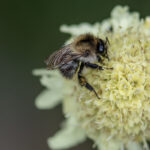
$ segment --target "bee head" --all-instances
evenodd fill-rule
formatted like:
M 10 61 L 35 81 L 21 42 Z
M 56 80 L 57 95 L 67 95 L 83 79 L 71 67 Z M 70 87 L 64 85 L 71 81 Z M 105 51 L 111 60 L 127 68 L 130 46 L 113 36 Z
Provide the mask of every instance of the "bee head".
M 101 39 L 98 40 L 97 49 L 97 54 L 99 54 L 101 56 L 105 57 L 109 60 L 108 54 L 107 51 L 108 47 L 107 46 L 109 42 L 107 37 L 106 40 L 107 41 L 105 41 Z
M 96 37 L 91 34 L 84 34 L 79 36 L 74 40 L 73 45 L 74 51 L 79 54 L 82 58 L 79 59 L 85 59 L 87 61 L 92 60 L 93 58 L 93 60 L 99 55 L 107 58 L 108 59 L 109 59 L 107 53 L 107 43 L 109 42 L 107 38 L 106 37 L 106 41 L 103 40 Z

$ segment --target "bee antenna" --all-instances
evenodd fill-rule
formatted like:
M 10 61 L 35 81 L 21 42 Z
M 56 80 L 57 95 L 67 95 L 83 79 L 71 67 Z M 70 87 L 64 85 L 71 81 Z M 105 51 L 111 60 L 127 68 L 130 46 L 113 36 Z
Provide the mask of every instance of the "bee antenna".
M 106 38 L 106 42 L 104 43 L 110 45 L 110 42 L 107 36 Z

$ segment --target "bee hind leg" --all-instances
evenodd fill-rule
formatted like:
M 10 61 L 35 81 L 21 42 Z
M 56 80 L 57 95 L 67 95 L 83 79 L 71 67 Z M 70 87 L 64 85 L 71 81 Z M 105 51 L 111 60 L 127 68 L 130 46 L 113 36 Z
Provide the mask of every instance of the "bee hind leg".
M 86 78 L 81 75 L 81 73 L 84 67 L 84 64 L 82 63 L 79 70 L 78 75 L 79 84 L 82 86 L 86 87 L 88 90 L 93 91 L 98 99 L 100 99 L 100 98 L 93 87 L 87 82 Z
M 100 98 L 93 87 L 89 84 L 83 76 L 80 76 L 79 79 L 79 83 L 81 86 L 85 86 L 88 90 L 93 91 L 98 99 L 100 99 Z

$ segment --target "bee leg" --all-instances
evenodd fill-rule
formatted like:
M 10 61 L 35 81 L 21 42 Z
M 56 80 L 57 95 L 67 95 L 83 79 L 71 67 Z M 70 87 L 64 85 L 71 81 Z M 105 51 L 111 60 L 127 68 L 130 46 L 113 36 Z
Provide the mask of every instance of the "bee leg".
M 104 70 L 104 68 L 103 67 L 96 64 L 89 63 L 85 63 L 85 66 L 90 68 L 95 69 Z
M 85 86 L 88 90 L 93 91 L 98 99 L 100 99 L 94 88 L 87 82 L 86 78 L 81 75 L 82 71 L 84 67 L 84 64 L 82 63 L 79 70 L 78 75 L 79 84 L 82 86 Z
M 96 64 L 89 63 L 85 63 L 85 66 L 93 69 L 97 69 L 101 70 L 108 69 L 114 69 L 112 68 L 103 68 L 103 67 Z
M 110 46 L 110 42 L 107 36 L 106 38 L 106 43 L 104 44 L 109 44 Z
M 97 58 L 98 62 L 102 63 L 102 60 L 100 56 L 97 56 Z

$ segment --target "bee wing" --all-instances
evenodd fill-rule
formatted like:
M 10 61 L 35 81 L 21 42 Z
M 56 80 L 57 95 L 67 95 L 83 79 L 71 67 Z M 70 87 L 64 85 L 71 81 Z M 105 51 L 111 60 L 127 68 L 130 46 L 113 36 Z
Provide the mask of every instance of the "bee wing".
M 68 45 L 64 46 L 63 48 L 58 51 L 54 52 L 53 54 L 49 56 L 47 60 L 45 60 L 45 62 L 47 65 L 49 69 L 55 69 L 63 65 L 64 64 L 65 64 L 73 60 L 78 58 L 80 56 L 72 52 L 71 48 L 71 44 Z

